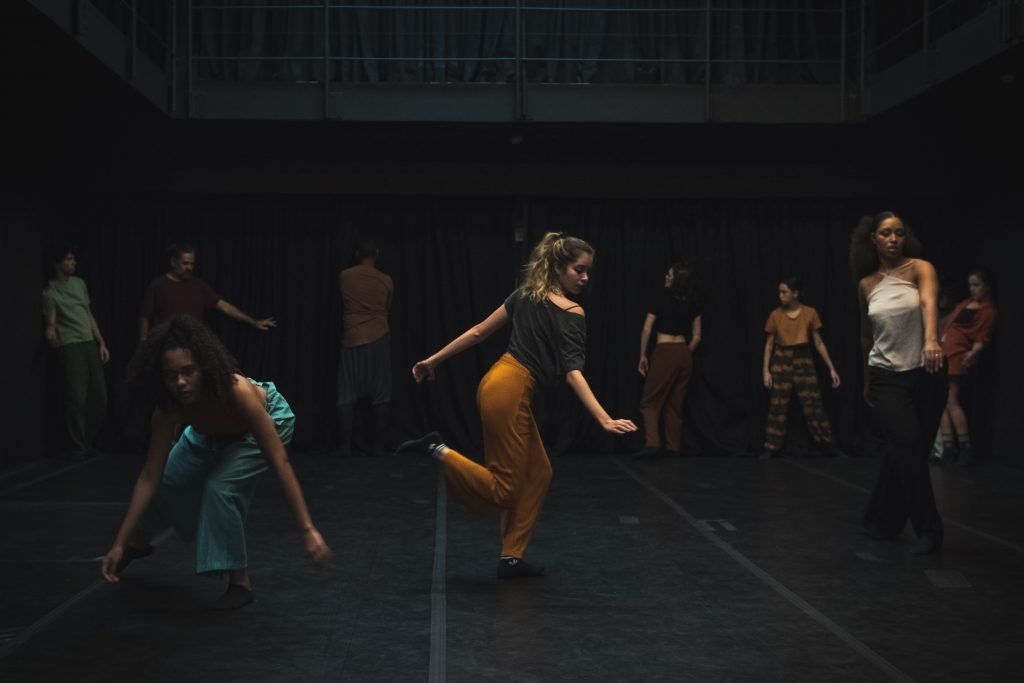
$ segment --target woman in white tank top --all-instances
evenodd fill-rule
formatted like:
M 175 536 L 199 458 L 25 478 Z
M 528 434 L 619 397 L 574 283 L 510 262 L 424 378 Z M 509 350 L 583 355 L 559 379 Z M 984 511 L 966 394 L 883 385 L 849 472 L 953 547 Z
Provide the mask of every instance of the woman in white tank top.
M 861 345 L 865 366 L 864 395 L 877 428 L 884 440 L 884 462 L 863 521 L 864 532 L 874 538 L 890 538 L 899 535 L 909 519 L 918 538 L 909 551 L 920 555 L 942 549 L 943 525 L 935 504 L 927 458 L 944 407 L 947 383 L 943 356 L 938 337 L 937 312 L 938 279 L 933 264 L 917 257 L 922 247 L 908 226 L 896 215 L 887 211 L 874 217 L 864 217 L 852 235 L 850 253 L 851 269 L 857 279 L 861 316 Z

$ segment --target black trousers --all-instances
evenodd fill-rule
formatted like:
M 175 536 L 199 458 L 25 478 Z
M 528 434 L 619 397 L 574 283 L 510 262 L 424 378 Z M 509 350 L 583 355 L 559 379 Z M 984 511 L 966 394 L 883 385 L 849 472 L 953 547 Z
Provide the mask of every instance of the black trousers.
M 928 457 L 946 402 L 948 383 L 945 368 L 933 375 L 921 369 L 904 372 L 894 372 L 872 367 L 869 371 L 869 399 L 872 404 L 872 419 L 884 440 L 883 464 L 864 516 L 865 530 L 884 535 L 897 535 L 909 519 L 917 536 L 932 532 L 943 534 L 943 524 L 935 503 L 928 462 Z

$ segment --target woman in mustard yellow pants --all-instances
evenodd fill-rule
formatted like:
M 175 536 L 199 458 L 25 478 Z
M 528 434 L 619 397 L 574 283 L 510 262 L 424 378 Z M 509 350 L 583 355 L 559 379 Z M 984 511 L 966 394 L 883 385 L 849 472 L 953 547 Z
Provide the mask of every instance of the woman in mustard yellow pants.
M 440 461 L 452 495 L 470 508 L 482 512 L 494 510 L 499 512 L 502 543 L 497 572 L 500 579 L 543 575 L 544 568 L 523 560 L 551 480 L 551 467 L 530 407 L 534 391 L 564 378 L 594 418 L 610 433 L 621 434 L 638 429 L 631 420 L 611 418 L 598 402 L 583 375 L 586 329 L 583 309 L 567 297 L 579 294 L 587 284 L 595 250 L 582 239 L 550 232 L 535 247 L 525 268 L 522 285 L 483 321 L 464 332 L 439 351 L 414 365 L 412 372 L 415 381 L 432 380 L 438 364 L 481 342 L 510 321 L 512 329 L 508 348 L 479 383 L 477 398 L 484 432 L 484 465 L 477 463 L 447 446 L 436 431 L 401 445 L 397 451 L 428 453 Z

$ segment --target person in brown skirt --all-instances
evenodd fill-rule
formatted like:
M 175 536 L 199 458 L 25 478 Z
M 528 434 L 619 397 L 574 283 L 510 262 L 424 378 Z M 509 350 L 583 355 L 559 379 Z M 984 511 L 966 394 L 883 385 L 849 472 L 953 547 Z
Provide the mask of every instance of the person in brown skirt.
M 789 277 L 779 282 L 778 291 L 780 306 L 772 311 L 765 326 L 766 338 L 763 357 L 763 384 L 770 392 L 770 401 L 762 459 L 778 456 L 784 444 L 786 431 L 786 419 L 791 395 L 795 391 L 813 442 L 820 449 L 827 452 L 832 450 L 832 436 L 829 422 L 822 403 L 815 367 L 810 351 L 811 340 L 828 368 L 833 389 L 840 385 L 840 378 L 834 367 L 820 332 L 823 326 L 816 310 L 800 302 L 800 281 L 795 277 Z
M 682 405 L 690 379 L 693 365 L 692 355 L 701 341 L 701 311 L 693 296 L 693 281 L 689 266 L 676 262 L 668 270 L 664 279 L 664 288 L 650 305 L 641 333 L 638 371 L 645 379 L 640 405 L 645 435 L 644 447 L 634 454 L 635 458 L 655 455 L 659 452 L 661 431 L 664 435 L 665 451 L 671 455 L 678 455 L 681 447 L 682 423 Z M 655 335 L 655 345 L 649 360 L 647 353 L 652 331 Z
M 465 331 L 439 351 L 412 366 L 414 381 L 432 380 L 438 364 L 478 344 L 511 321 L 512 328 L 508 348 L 482 379 L 476 392 L 484 434 L 484 465 L 478 464 L 446 445 L 437 431 L 400 445 L 396 452 L 429 454 L 440 462 L 451 494 L 470 508 L 479 512 L 498 511 L 500 517 L 501 551 L 497 567 L 498 578 L 541 576 L 545 568 L 523 561 L 550 482 L 552 470 L 530 407 L 534 391 L 564 379 L 605 432 L 619 435 L 638 429 L 630 419 L 611 419 L 594 395 L 583 374 L 586 326 L 583 309 L 568 297 L 578 295 L 587 285 L 595 251 L 587 242 L 561 233 L 548 233 L 534 248 L 524 271 L 523 283 L 483 321 Z

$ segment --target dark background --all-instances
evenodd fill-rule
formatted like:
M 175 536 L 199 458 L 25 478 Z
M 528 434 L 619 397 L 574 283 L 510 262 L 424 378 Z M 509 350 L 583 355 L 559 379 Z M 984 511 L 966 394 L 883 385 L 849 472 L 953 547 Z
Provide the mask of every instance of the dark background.
M 846 264 L 849 234 L 859 215 L 887 209 L 901 213 L 914 228 L 943 280 L 961 288 L 972 264 L 987 264 L 1000 278 L 998 333 L 970 393 L 976 440 L 987 458 L 1020 467 L 1016 421 L 1024 408 L 1017 382 L 1023 367 L 1012 346 L 1020 331 L 1017 223 L 1021 214 L 1021 47 L 866 122 L 836 125 L 433 124 L 240 122 L 171 120 L 157 113 L 62 34 L 41 21 L 28 36 L 4 34 L 3 178 L 0 193 L 5 314 L 2 344 L 9 373 L 0 411 L 9 421 L 0 470 L 56 453 L 63 446 L 50 354 L 43 343 L 39 304 L 44 246 L 57 239 L 71 239 L 113 357 L 107 372 L 112 405 L 100 446 L 120 452 L 138 448 L 121 401 L 123 369 L 136 344 L 138 303 L 147 282 L 167 268 L 163 248 L 169 240 L 190 240 L 198 247 L 198 272 L 221 296 L 256 317 L 275 315 L 281 327 L 264 335 L 219 316 L 212 324 L 251 377 L 275 380 L 298 414 L 297 450 L 324 450 L 332 444 L 334 389 L 341 321 L 336 273 L 347 265 L 359 230 L 376 231 L 384 249 L 380 267 L 395 278 L 396 296 L 392 316 L 396 438 L 434 426 L 468 450 L 480 442 L 474 399 L 477 380 L 503 349 L 504 335 L 448 363 L 430 387 L 417 387 L 407 378 L 410 365 L 489 313 L 510 292 L 531 245 L 547 230 L 564 230 L 590 240 L 598 252 L 592 287 L 583 297 L 588 326 L 587 377 L 611 414 L 638 419 L 637 342 L 648 299 L 673 257 L 694 262 L 706 299 L 704 337 L 687 406 L 691 448 L 714 454 L 751 454 L 760 450 L 767 397 L 759 382 L 764 320 L 774 305 L 777 279 L 795 272 L 804 282 L 803 300 L 818 309 L 843 386 L 825 397 L 840 447 L 853 453 L 871 453 L 860 394 L 855 291 Z M 639 441 L 606 439 L 564 387 L 538 401 L 551 451 L 632 449 Z M 792 420 L 794 446 L 807 439 Z

